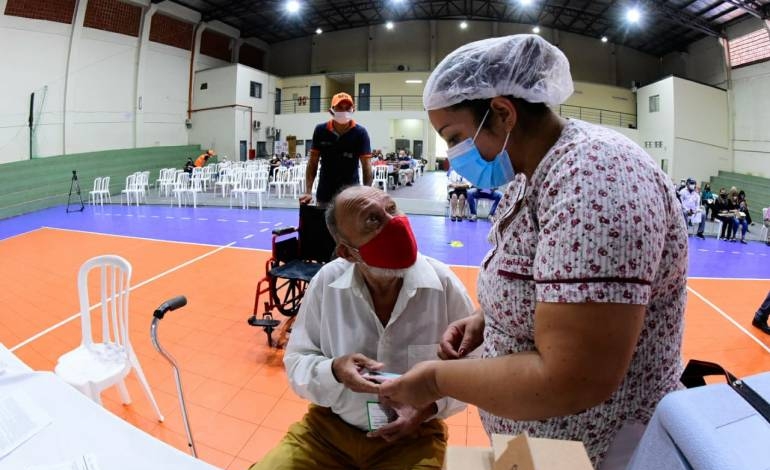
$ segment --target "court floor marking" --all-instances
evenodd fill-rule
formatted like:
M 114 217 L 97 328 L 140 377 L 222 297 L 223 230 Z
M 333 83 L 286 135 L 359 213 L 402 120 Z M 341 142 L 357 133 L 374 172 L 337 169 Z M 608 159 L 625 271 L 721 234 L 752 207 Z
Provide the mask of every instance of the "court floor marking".
M 730 316 L 727 314 L 717 306 L 691 287 L 688 285 L 687 290 L 689 291 L 710 307 L 724 318 L 734 325 L 738 329 L 751 339 L 767 352 L 770 353 L 770 348 Z
M 192 264 L 232 246 L 236 242 L 232 242 L 226 245 L 220 246 L 215 249 L 198 256 L 143 281 L 130 287 L 129 292 L 139 288 Z M 48 333 L 80 317 L 81 313 L 77 312 L 71 316 L 8 349 L 12 352 L 32 342 Z M 89 311 L 101 306 L 101 301 L 89 307 Z
M 15 238 L 21 236 L 33 233 L 34 232 L 46 227 L 36 227 L 38 228 L 30 229 L 30 230 L 19 233 L 0 239 L 0 243 L 1 242 Z

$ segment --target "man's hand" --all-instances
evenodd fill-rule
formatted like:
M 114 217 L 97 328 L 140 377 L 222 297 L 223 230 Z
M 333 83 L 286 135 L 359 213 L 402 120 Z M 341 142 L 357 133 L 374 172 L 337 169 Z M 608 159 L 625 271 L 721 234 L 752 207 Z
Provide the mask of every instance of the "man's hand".
M 442 397 L 438 389 L 436 381 L 436 368 L 440 361 L 425 361 L 419 363 L 399 378 L 383 382 L 379 387 L 379 393 L 381 401 L 385 403 L 390 402 L 400 403 L 411 406 L 418 409 L 422 409 L 434 402 Z
M 443 335 L 439 347 L 438 356 L 442 359 L 457 359 L 462 358 L 482 344 L 485 324 L 484 316 L 481 310 L 477 310 L 474 314 L 468 317 L 454 322 L 449 325 Z
M 381 438 L 388 442 L 393 442 L 412 435 L 424 421 L 435 414 L 437 410 L 435 403 L 432 403 L 423 409 L 419 410 L 411 406 L 392 402 L 381 398 L 383 404 L 392 408 L 396 411 L 398 418 L 394 421 L 374 431 L 368 433 L 366 437 L 375 438 Z
M 360 353 L 356 353 L 335 358 L 332 363 L 332 372 L 337 381 L 344 384 L 348 389 L 358 393 L 378 393 L 379 389 L 378 385 L 364 378 L 361 373 L 363 369 L 374 370 L 379 370 L 385 365 L 372 359 L 371 359 Z
M 299 200 L 300 204 L 309 204 L 312 200 L 312 194 L 305 193 L 299 197 Z

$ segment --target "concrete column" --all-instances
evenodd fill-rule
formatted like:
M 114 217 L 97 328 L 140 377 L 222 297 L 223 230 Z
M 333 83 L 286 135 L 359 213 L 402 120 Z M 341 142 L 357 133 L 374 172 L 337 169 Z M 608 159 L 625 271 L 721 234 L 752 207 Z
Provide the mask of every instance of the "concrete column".
M 613 42 L 610 46 L 610 83 L 616 86 L 630 86 L 630 84 L 623 85 L 618 83 L 617 47 Z
M 241 47 L 245 42 L 243 38 L 237 38 L 231 40 L 231 63 L 235 63 L 235 64 L 239 63 L 239 56 Z
M 430 20 L 430 58 L 429 62 L 431 71 L 433 70 L 437 64 L 437 24 L 436 20 Z
M 73 117 L 69 115 L 71 109 L 75 107 L 74 85 L 75 81 L 73 70 L 74 68 L 73 64 L 76 62 L 79 45 L 82 34 L 84 18 L 88 3 L 88 0 L 76 0 L 75 10 L 69 42 L 67 59 L 65 68 L 64 89 L 63 124 L 62 155 L 68 155 L 71 145 L 69 141 L 72 135 L 72 129 L 74 124 Z
M 144 112 L 145 104 L 143 100 L 147 45 L 148 45 L 151 26 L 152 17 L 158 9 L 158 4 L 152 4 L 145 10 L 140 23 L 140 32 L 136 56 L 136 63 L 134 113 L 134 148 L 145 146 L 143 138 L 144 122 Z
M 491 37 L 498 37 L 499 35 L 499 23 L 497 22 L 492 22 L 491 29 Z
M 374 62 L 375 58 L 374 49 L 373 43 L 374 43 L 375 34 L 376 30 L 374 26 L 368 26 L 367 57 L 367 72 L 374 72 Z

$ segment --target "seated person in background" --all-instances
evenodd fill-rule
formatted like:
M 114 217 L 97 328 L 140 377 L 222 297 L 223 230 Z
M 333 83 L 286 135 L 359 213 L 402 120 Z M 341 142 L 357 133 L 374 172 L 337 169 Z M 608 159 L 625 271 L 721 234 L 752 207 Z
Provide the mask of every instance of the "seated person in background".
M 715 215 L 713 209 L 713 205 L 715 200 L 715 196 L 712 192 L 710 187 L 710 183 L 706 183 L 701 194 L 701 203 L 705 208 L 705 217 L 709 219 L 709 213 L 711 213 L 711 219 L 713 222 Z
M 719 195 L 714 204 L 714 210 L 717 215 L 717 219 L 722 222 L 722 226 L 720 236 L 719 238 L 724 240 L 732 237 L 733 231 L 733 211 L 737 208 L 728 197 L 727 191 L 723 188 L 720 191 Z
M 368 402 L 379 401 L 373 379 L 366 380 L 370 371 L 405 372 L 421 361 L 435 359 L 444 329 L 454 320 L 468 317 L 475 310 L 463 284 L 446 265 L 418 253 L 416 243 L 407 218 L 399 212 L 393 200 L 385 193 L 369 186 L 356 186 L 343 190 L 326 209 L 327 227 L 337 243 L 337 259 L 323 266 L 309 284 L 287 346 L 284 362 L 291 387 L 296 393 L 312 402 L 303 420 L 292 425 L 283 440 L 250 470 L 375 469 L 442 469 L 448 431 L 441 419 L 461 411 L 465 405 L 459 401 L 442 399 L 422 409 L 398 406 L 389 423 L 374 431 L 369 431 Z
M 476 221 L 477 217 L 477 212 L 476 199 L 488 199 L 493 201 L 492 205 L 489 212 L 489 216 L 490 221 L 494 221 L 497 207 L 504 194 L 496 189 L 481 189 L 473 187 L 467 191 L 467 199 L 471 215 L 469 219 L 471 221 Z
M 183 168 L 183 171 L 187 173 L 192 173 L 192 170 L 194 167 L 195 166 L 193 160 L 190 158 L 189 157 Z
M 467 196 L 467 192 L 471 185 L 467 180 L 450 168 L 450 169 L 447 175 L 448 179 L 448 196 L 450 200 L 450 219 L 453 221 L 460 221 L 464 218 L 465 208 L 465 203 Z
M 700 203 L 701 199 L 700 195 L 696 190 L 696 181 L 692 178 L 688 178 L 686 182 L 686 187 L 679 192 L 680 199 L 682 204 L 682 209 L 686 224 L 689 226 L 694 223 L 698 223 L 697 237 L 705 240 L 704 232 L 706 219 L 701 208 Z
M 748 229 L 749 222 L 748 219 L 748 206 L 745 200 L 741 200 L 737 194 L 732 201 L 737 207 L 733 220 L 733 237 L 730 241 L 735 241 L 735 236 L 738 232 L 738 228 L 742 227 L 740 243 L 747 244 L 745 240 L 745 235 Z
M 414 171 L 411 166 L 412 159 L 404 149 L 400 150 L 398 155 L 399 183 L 400 185 L 403 181 L 406 186 L 412 186 L 414 179 Z
M 269 162 L 270 168 L 270 173 L 272 174 L 275 169 L 281 166 L 281 161 L 280 157 L 276 154 L 274 154 L 270 160 Z
M 741 189 L 738 193 L 738 196 L 739 206 L 742 202 L 745 206 L 745 210 L 746 218 L 748 225 L 752 225 L 752 221 L 750 213 L 748 211 L 749 207 L 748 206 L 748 202 L 746 198 L 745 192 Z
M 201 154 L 195 161 L 194 165 L 196 168 L 200 168 L 204 166 L 208 161 L 211 157 L 215 156 L 216 154 L 213 149 L 208 149 L 205 153 Z

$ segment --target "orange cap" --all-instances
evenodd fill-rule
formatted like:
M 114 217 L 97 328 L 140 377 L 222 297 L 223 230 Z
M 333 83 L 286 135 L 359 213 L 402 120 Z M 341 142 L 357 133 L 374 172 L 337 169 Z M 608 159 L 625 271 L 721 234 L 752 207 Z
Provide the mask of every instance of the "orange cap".
M 353 98 L 348 94 L 343 92 L 335 94 L 332 98 L 331 103 L 331 107 L 335 107 L 339 104 L 344 101 L 348 101 L 351 105 L 355 105 L 354 104 Z

